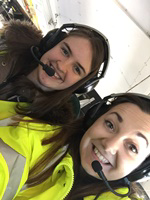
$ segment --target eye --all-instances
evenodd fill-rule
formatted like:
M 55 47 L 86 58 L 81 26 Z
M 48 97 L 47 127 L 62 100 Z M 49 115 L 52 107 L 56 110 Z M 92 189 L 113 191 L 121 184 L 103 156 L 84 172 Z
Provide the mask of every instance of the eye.
M 113 122 L 112 124 L 109 120 L 105 120 L 105 123 L 108 128 L 112 131 L 114 130 L 114 127 Z
M 128 146 L 129 150 L 136 154 L 138 154 L 138 151 L 135 145 L 133 144 L 128 144 Z
M 61 50 L 62 48 L 62 52 L 64 56 L 69 57 L 69 52 L 66 48 L 62 47 Z
M 80 75 L 81 74 L 81 70 L 79 66 L 75 65 L 74 68 L 75 72 Z

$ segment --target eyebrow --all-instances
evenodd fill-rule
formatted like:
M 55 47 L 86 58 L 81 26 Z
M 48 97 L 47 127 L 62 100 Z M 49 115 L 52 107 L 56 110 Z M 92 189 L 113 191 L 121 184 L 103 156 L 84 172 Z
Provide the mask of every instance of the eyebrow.
M 135 135 L 144 139 L 145 139 L 147 146 L 148 148 L 149 143 L 147 139 L 142 133 L 139 132 Z
M 63 42 L 66 47 L 71 55 L 73 55 L 72 51 L 69 45 L 65 42 Z M 86 73 L 86 72 L 83 66 L 78 62 L 77 63 L 80 68 L 81 68 L 84 73 L 85 75 Z
M 112 112 L 109 114 L 115 114 L 116 115 L 118 120 L 120 123 L 123 122 L 123 118 L 116 112 Z
M 147 146 L 148 148 L 149 143 L 147 139 L 142 133 L 139 132 L 135 135 L 144 139 L 145 139 Z M 123 118 L 116 112 L 112 112 L 109 114 L 115 114 L 116 115 L 119 122 L 123 122 Z

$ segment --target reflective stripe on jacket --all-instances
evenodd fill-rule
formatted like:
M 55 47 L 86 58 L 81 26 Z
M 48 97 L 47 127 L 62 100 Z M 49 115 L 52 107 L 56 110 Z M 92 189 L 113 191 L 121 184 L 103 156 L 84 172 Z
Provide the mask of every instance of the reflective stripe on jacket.
M 6 188 L 5 193 L 3 190 L 4 194 L 2 200 L 8 200 L 13 199 L 17 191 L 20 184 L 20 181 L 22 177 L 22 172 L 23 174 L 26 159 L 23 156 L 16 152 L 16 151 L 6 144 L 0 139 L 0 151 L 5 160 L 7 164 L 9 176 L 9 181 Z M 17 173 L 17 177 L 16 175 Z M 1 187 L 3 187 L 2 185 Z

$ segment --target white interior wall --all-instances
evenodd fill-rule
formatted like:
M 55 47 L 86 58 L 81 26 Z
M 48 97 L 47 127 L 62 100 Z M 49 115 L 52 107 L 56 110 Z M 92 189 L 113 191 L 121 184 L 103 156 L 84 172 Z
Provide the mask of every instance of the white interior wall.
M 148 0 L 124 0 L 116 0 L 120 6 L 132 20 L 134 20 L 135 23 L 150 37 L 150 1 Z M 136 8 L 135 6 L 136 4 Z
M 45 1 L 39 0 L 32 0 L 33 5 L 37 16 L 38 18 L 38 23 L 44 35 L 50 30 L 52 30 L 54 27 L 54 23 L 52 15 L 51 7 L 50 2 L 49 0 L 43 0 Z

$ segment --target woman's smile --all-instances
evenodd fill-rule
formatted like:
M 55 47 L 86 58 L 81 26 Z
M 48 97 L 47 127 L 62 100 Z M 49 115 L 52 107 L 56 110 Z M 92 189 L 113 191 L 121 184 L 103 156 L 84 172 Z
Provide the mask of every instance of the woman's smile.
M 110 163 L 109 159 L 105 158 L 107 157 L 103 155 L 97 147 L 93 144 L 92 145 L 92 162 L 91 163 L 95 160 L 96 160 L 100 163 L 102 167 L 105 172 L 111 169 L 112 167 L 113 169 L 113 165 Z
M 101 163 L 104 164 L 110 164 L 110 162 L 102 155 L 98 149 L 99 148 L 95 148 L 97 147 L 93 145 L 93 150 L 95 154 L 98 158 Z
M 55 82 L 60 84 L 64 82 L 61 77 L 57 72 L 56 69 L 52 68 L 55 70 L 55 74 L 53 76 L 49 76 L 43 69 L 43 71 L 40 75 L 39 79 L 40 83 L 44 86 L 46 86 L 47 82 L 48 82 L 49 84 L 50 80 L 55 81 Z

